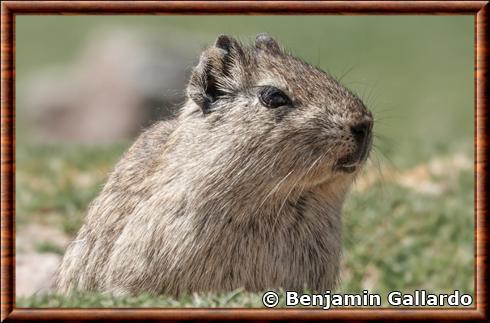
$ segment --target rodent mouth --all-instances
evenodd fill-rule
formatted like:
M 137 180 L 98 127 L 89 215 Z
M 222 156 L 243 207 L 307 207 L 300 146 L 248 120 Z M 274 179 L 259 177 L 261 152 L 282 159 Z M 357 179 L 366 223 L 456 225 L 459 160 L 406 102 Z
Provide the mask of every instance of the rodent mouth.
M 334 168 L 334 170 L 346 173 L 351 173 L 355 172 L 358 167 L 358 164 L 354 164 L 356 165 L 336 165 Z

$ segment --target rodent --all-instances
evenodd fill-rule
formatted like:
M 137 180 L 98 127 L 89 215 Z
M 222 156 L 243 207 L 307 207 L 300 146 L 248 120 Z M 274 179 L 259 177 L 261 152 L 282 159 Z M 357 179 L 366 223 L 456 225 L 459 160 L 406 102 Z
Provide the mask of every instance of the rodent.
M 373 116 L 360 99 L 327 73 L 289 54 L 269 34 L 258 34 L 253 46 L 245 46 L 231 36 L 220 35 L 214 44 L 203 52 L 190 78 L 187 89 L 187 100 L 173 120 L 157 122 L 141 135 L 118 163 L 101 192 L 90 205 L 84 225 L 66 252 L 59 270 L 57 291 L 64 294 L 74 290 L 106 292 L 118 295 L 153 294 L 179 295 L 197 292 L 224 292 L 240 288 L 250 291 L 261 291 L 273 288 L 319 291 L 335 288 L 338 280 L 341 252 L 341 209 L 349 187 L 368 157 L 372 142 Z

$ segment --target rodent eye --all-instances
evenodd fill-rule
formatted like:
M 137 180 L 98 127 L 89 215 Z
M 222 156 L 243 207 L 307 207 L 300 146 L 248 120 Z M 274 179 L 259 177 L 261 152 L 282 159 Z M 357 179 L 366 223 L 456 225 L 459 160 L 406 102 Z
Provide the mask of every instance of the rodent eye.
M 261 104 L 268 108 L 277 108 L 283 106 L 287 106 L 292 105 L 291 99 L 283 92 L 277 88 L 270 86 L 264 86 L 260 88 L 258 95 Z

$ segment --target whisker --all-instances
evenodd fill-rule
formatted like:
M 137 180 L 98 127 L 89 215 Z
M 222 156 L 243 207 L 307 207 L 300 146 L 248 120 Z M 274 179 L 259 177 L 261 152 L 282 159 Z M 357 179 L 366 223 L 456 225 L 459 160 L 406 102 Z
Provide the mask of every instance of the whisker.
M 294 169 L 293 169 L 282 179 L 277 183 L 274 187 L 267 195 L 260 204 L 258 208 L 260 210 L 261 207 L 265 202 L 274 192 L 278 187 L 279 189 L 280 184 L 284 182 L 294 171 Z
M 303 178 L 303 176 L 300 176 L 294 185 L 291 186 L 291 188 L 288 193 L 285 197 L 277 213 L 272 227 L 272 231 L 274 231 L 279 217 L 284 206 L 290 195 L 297 185 Z M 327 155 L 328 151 L 325 154 L 321 155 L 312 163 L 308 169 L 305 174 L 307 175 L 315 165 L 315 164 Z

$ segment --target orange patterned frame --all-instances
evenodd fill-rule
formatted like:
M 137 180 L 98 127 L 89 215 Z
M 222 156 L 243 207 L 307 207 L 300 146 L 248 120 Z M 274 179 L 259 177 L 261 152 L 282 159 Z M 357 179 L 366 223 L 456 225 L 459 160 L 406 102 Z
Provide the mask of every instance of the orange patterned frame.
M 256 319 L 265 320 L 288 319 L 422 319 L 468 319 L 489 320 L 487 301 L 488 239 L 487 198 L 486 192 L 488 143 L 487 135 L 488 125 L 488 25 L 489 1 L 297 1 L 91 1 L 2 1 L 1 7 L 1 232 L 1 321 L 50 320 L 72 321 L 93 320 L 133 320 L 228 319 Z M 42 15 L 47 14 L 89 14 L 106 15 L 129 14 L 133 15 L 146 14 L 170 15 L 175 14 L 225 14 L 229 15 L 244 14 L 365 14 L 384 14 L 471 15 L 475 17 L 475 205 L 475 258 L 475 283 L 476 309 L 391 309 L 387 308 L 371 309 L 334 309 L 327 311 L 319 309 L 242 309 L 220 308 L 214 309 L 144 308 L 53 309 L 21 308 L 15 307 L 15 172 L 15 99 L 14 95 L 15 79 L 15 16 L 20 15 Z

